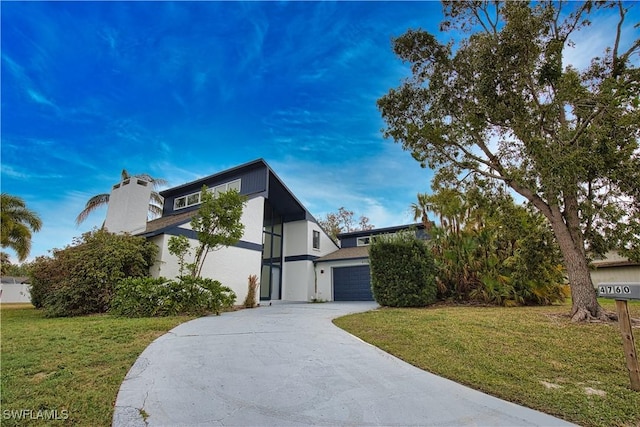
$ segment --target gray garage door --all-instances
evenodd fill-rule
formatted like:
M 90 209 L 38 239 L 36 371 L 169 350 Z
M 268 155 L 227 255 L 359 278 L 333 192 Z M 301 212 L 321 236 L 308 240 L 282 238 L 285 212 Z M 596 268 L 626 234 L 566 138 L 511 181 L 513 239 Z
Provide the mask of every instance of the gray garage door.
M 373 297 L 370 282 L 370 272 L 369 265 L 333 268 L 333 275 L 334 301 L 373 301 Z

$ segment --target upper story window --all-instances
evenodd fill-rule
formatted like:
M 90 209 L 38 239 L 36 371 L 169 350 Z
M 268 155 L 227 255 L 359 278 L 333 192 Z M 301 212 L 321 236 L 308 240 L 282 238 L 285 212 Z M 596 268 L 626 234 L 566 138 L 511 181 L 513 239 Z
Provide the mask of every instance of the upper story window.
M 179 197 L 174 200 L 174 210 L 177 210 L 200 204 L 201 202 L 201 192 L 199 191 L 194 193 Z M 215 198 L 220 194 L 233 189 L 239 192 L 241 188 L 241 180 L 239 179 L 223 184 L 219 185 L 209 189 L 214 195 Z
M 235 191 L 240 192 L 241 186 L 241 180 L 237 180 L 216 186 L 210 189 L 209 191 L 212 191 L 215 197 L 216 197 L 221 193 L 231 190 L 237 190 Z
M 366 246 L 370 245 L 371 239 L 370 235 L 366 237 L 359 237 L 356 242 L 357 244 L 357 246 Z
M 314 230 L 313 233 L 313 249 L 318 250 L 320 249 L 320 232 Z

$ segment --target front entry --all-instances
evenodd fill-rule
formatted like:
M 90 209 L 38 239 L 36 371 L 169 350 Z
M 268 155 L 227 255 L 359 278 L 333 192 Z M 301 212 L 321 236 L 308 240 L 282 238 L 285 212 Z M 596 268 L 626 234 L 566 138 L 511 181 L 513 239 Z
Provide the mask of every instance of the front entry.
M 282 256 L 283 234 L 283 224 L 282 217 L 276 212 L 272 208 L 268 201 L 265 201 L 264 211 L 263 234 L 263 246 L 262 267 L 260 287 L 260 300 L 277 300 L 281 299 L 281 276 Z

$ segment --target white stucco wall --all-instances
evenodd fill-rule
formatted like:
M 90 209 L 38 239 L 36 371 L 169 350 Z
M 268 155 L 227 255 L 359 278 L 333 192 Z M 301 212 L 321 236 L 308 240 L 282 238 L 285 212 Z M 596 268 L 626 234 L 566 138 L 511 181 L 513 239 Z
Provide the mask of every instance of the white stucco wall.
M 618 266 L 614 267 L 603 267 L 591 271 L 591 276 L 594 286 L 596 286 L 601 283 L 626 282 L 632 282 L 636 283 L 640 282 L 640 266 Z
M 168 253 L 167 242 L 169 237 L 164 234 L 147 239 L 158 247 L 158 252 L 156 262 L 150 267 L 150 275 L 155 278 L 162 276 L 169 278 L 173 278 L 177 275 L 178 267 L 177 259 Z
M 282 299 L 289 301 L 310 301 L 313 297 L 314 275 L 313 265 L 313 261 L 294 261 L 286 263 L 285 273 L 283 277 L 283 294 Z
M 235 247 L 229 247 L 218 251 L 210 252 L 208 256 L 202 271 L 202 277 L 207 277 L 219 281 L 224 285 L 229 287 L 236 293 L 237 297 L 236 303 L 241 305 L 247 295 L 248 287 L 248 276 L 254 274 L 260 277 L 261 267 L 261 252 Z
M 315 272 L 317 279 L 317 288 L 318 294 L 317 298 L 322 300 L 333 301 L 333 268 L 366 265 L 370 264 L 368 259 L 354 259 L 352 260 L 340 260 L 317 263 L 315 267 Z
M 209 252 L 200 276 L 220 281 L 224 285 L 230 287 L 237 295 L 236 303 L 241 304 L 246 296 L 248 289 L 248 276 L 254 274 L 260 277 L 261 263 L 261 251 L 236 247 L 229 247 Z M 258 197 L 248 201 L 243 211 L 242 219 L 245 229 L 241 241 L 261 245 L 262 241 L 262 230 L 264 197 Z M 149 239 L 159 247 L 158 260 L 150 270 L 151 276 L 156 277 L 162 276 L 172 280 L 179 275 L 178 258 L 168 252 L 168 242 L 171 236 L 165 234 Z M 186 263 L 193 262 L 194 253 L 199 243 L 196 239 L 189 239 L 191 247 L 191 254 L 186 257 Z M 178 227 L 187 230 L 192 229 L 188 222 Z
M 287 257 L 305 257 L 310 258 L 321 257 L 337 250 L 338 248 L 317 224 L 310 221 L 302 220 L 284 224 L 284 237 L 283 250 L 285 261 L 283 269 L 282 298 L 291 301 L 308 301 L 315 297 L 315 279 L 313 259 L 306 259 L 294 261 L 286 261 Z M 313 249 L 313 231 L 320 231 L 320 249 Z
M 5 303 L 31 303 L 30 294 L 30 285 L 26 284 L 14 283 L 0 283 L 0 302 Z
M 320 257 L 336 251 L 338 248 L 328 236 L 322 230 L 319 225 L 310 221 L 302 220 L 284 224 L 284 234 L 285 238 L 284 247 L 284 253 L 285 257 L 307 254 Z M 320 249 L 313 249 L 313 231 L 320 231 Z
M 264 197 L 256 197 L 248 201 L 243 211 L 241 219 L 242 222 L 245 226 L 244 234 L 241 240 L 248 242 L 259 244 L 262 244 L 264 208 Z
M 593 267 L 591 274 L 592 281 L 595 287 L 600 283 L 627 282 L 640 282 L 640 265 L 630 265 L 627 258 L 623 257 L 614 251 L 606 252 L 605 258 L 592 261 Z

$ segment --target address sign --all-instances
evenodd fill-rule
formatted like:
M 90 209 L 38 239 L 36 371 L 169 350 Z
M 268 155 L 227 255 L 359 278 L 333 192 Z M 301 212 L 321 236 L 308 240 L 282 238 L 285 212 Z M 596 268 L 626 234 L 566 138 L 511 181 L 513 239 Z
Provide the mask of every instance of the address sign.
M 600 283 L 598 286 L 598 293 L 599 297 L 621 300 L 640 300 L 640 283 L 622 282 L 616 282 L 614 283 Z

